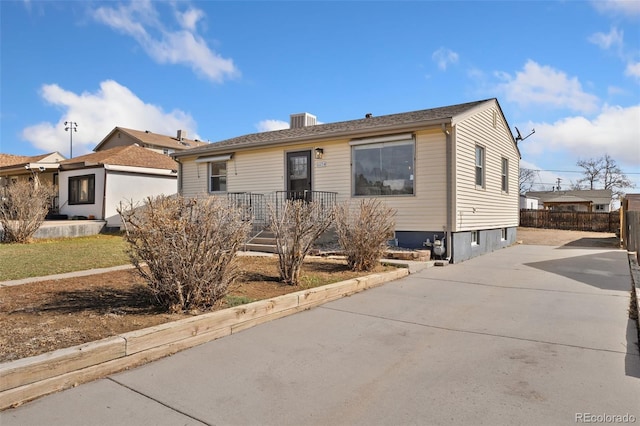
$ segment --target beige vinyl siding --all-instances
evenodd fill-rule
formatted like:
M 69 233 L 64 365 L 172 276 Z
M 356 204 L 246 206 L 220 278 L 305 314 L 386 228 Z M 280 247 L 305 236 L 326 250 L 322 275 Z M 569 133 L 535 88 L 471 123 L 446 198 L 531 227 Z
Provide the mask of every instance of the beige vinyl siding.
M 339 203 L 351 199 L 354 203 L 364 197 L 352 197 L 351 156 L 351 147 L 348 139 L 343 139 L 304 144 L 237 151 L 227 163 L 227 191 L 232 192 L 244 192 L 265 193 L 286 190 L 286 152 L 310 150 L 312 155 L 312 190 L 336 192 Z M 439 128 L 417 133 L 415 152 L 415 196 L 383 196 L 378 198 L 397 211 L 396 218 L 396 231 L 442 231 L 446 225 L 446 152 L 445 137 Z M 208 174 L 207 163 L 195 163 L 196 157 L 182 158 L 182 193 L 186 196 L 197 196 L 207 192 Z M 324 150 L 323 159 L 314 159 L 314 150 L 317 146 Z
M 195 197 L 207 194 L 208 189 L 207 184 L 208 167 L 206 163 L 195 163 L 196 157 L 191 157 L 179 159 L 182 165 L 181 170 L 181 176 L 178 177 L 181 179 L 181 194 L 186 197 Z
M 519 165 L 519 156 L 510 135 L 510 131 L 495 105 L 484 109 L 456 124 L 455 129 L 456 144 L 455 149 L 455 175 L 456 179 L 455 204 L 455 231 L 466 231 L 474 229 L 491 229 L 517 226 L 519 217 L 518 173 Z M 477 143 L 485 148 L 485 188 L 478 188 L 475 184 L 475 149 Z M 508 159 L 508 192 L 502 192 L 502 158 Z M 494 111 L 496 116 L 494 129 Z
M 112 137 L 108 140 L 100 147 L 100 151 L 103 151 L 112 148 L 120 146 L 125 146 L 132 145 L 138 142 L 137 140 L 133 138 L 129 135 L 125 133 L 117 131 L 119 132 L 114 133 Z

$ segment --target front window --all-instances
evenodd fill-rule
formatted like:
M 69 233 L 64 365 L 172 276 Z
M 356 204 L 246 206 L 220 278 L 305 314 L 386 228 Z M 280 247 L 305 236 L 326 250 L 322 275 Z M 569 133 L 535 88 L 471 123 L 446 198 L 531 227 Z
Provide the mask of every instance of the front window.
M 484 187 L 485 179 L 485 150 L 483 146 L 476 145 L 475 150 L 475 182 L 476 186 L 480 187 Z
M 220 162 L 215 162 L 209 163 L 210 177 L 210 181 L 209 192 L 223 192 L 227 191 L 227 170 L 225 160 Z
M 381 196 L 414 195 L 414 154 L 415 146 L 413 140 L 376 143 L 353 146 L 352 156 L 353 160 L 352 172 L 353 196 Z
M 69 177 L 69 195 L 68 199 L 69 205 L 86 204 L 95 204 L 95 174 L 88 175 Z

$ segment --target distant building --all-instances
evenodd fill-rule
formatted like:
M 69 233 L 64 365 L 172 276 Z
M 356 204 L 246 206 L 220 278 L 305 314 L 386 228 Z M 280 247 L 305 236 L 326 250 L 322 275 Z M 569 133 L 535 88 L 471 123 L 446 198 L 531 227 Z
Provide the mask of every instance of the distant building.
M 93 150 L 97 152 L 102 151 L 119 146 L 136 145 L 143 147 L 162 154 L 171 154 L 188 149 L 207 145 L 207 143 L 201 141 L 188 139 L 186 130 L 178 130 L 175 137 L 154 133 L 147 130 L 143 131 L 119 127 L 115 127 Z
M 589 212 L 610 212 L 612 204 L 612 196 L 613 194 L 611 189 L 603 189 L 601 190 L 578 190 L 556 191 L 530 191 L 525 194 L 525 198 L 534 198 L 538 199 L 538 208 L 547 210 L 562 211 Z

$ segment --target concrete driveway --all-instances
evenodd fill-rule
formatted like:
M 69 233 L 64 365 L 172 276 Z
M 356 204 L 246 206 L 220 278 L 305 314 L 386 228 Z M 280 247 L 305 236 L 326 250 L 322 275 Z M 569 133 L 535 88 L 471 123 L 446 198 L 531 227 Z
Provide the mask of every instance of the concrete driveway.
M 626 252 L 618 250 L 527 246 L 515 246 L 459 264 L 424 270 L 407 278 L 191 349 L 148 365 L 40 399 L 0 414 L 1 425 L 178 425 L 428 425 L 433 424 L 546 425 L 619 420 L 640 421 L 640 363 L 636 329 L 627 316 L 630 282 Z

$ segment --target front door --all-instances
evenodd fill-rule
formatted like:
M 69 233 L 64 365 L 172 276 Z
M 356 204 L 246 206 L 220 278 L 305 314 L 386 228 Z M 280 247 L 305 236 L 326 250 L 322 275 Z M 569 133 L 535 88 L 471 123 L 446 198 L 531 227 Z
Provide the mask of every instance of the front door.
M 311 151 L 299 151 L 297 152 L 291 152 L 287 153 L 287 191 L 289 199 L 301 199 L 310 200 L 311 194 Z

